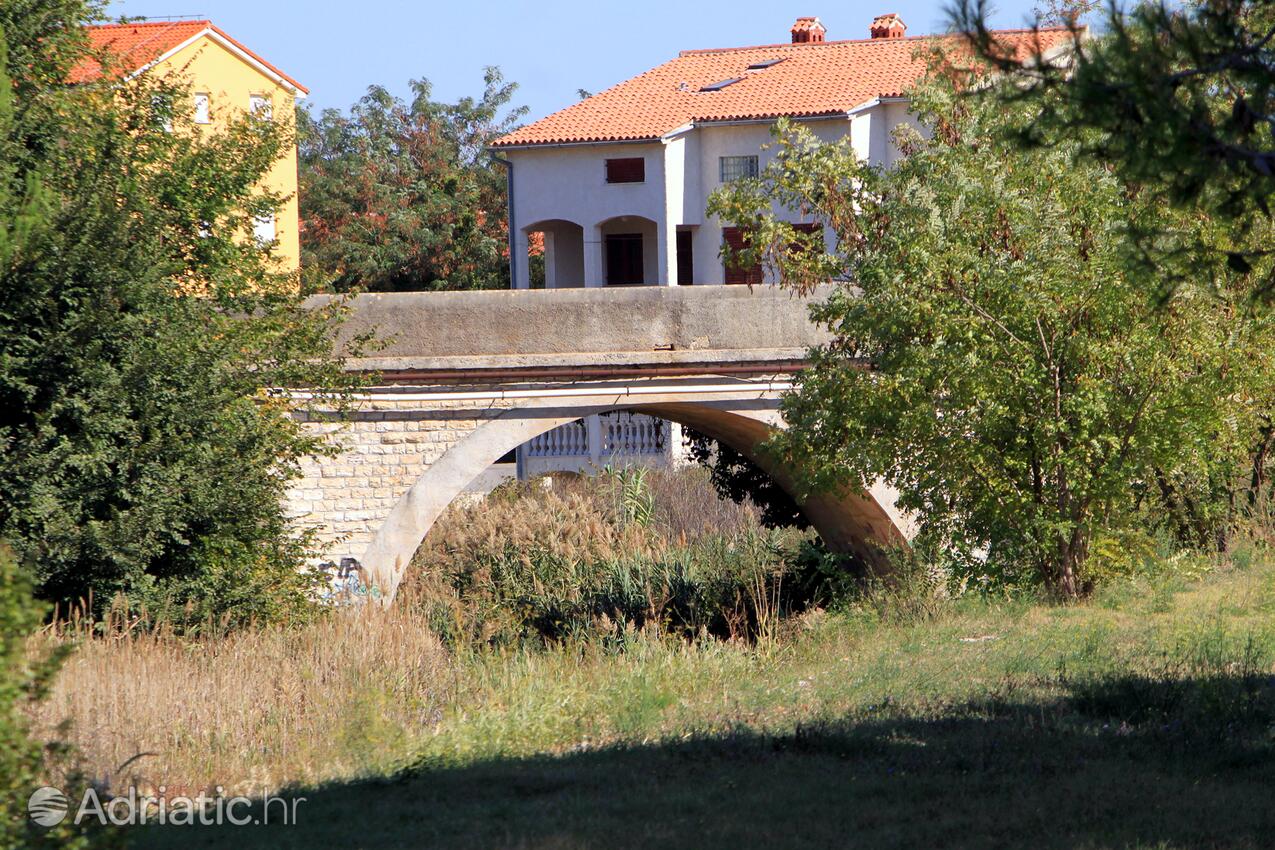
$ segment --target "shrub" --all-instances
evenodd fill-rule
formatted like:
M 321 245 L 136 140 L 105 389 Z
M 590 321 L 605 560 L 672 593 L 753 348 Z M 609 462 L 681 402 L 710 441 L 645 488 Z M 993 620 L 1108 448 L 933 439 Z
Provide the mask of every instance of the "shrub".
M 611 473 L 580 482 L 555 481 L 552 485 L 507 485 L 480 504 L 456 507 L 443 517 L 415 558 L 402 591 L 409 603 L 425 608 L 437 632 L 455 646 L 484 646 L 586 639 L 619 641 L 633 629 L 693 639 L 709 636 L 749 640 L 771 633 L 782 617 L 825 602 L 835 583 L 826 563 L 814 557 L 809 536 L 794 529 L 767 530 L 760 526 L 756 507 L 719 502 L 701 469 L 675 472 Z

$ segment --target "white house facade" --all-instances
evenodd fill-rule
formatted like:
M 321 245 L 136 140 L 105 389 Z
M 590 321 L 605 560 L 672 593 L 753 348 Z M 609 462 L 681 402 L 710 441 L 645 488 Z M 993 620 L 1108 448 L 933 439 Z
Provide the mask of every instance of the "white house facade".
M 828 41 L 819 18 L 798 18 L 786 43 L 750 47 L 687 51 L 671 61 L 501 138 L 492 147 L 509 168 L 511 249 L 514 287 L 525 288 L 532 284 L 528 250 L 543 238 L 546 288 L 619 285 L 715 285 L 745 281 L 722 265 L 721 250 L 733 237 L 730 225 L 705 215 L 709 195 L 726 181 L 756 174 L 774 153 L 766 150 L 776 118 L 785 116 L 806 126 L 816 137 L 830 142 L 847 138 L 863 161 L 888 167 L 898 155 L 890 135 L 896 126 L 913 123 L 904 94 L 926 71 L 925 48 L 940 36 L 907 37 L 904 21 L 892 14 L 873 19 L 867 39 Z M 999 39 L 1026 54 L 1055 50 L 1071 37 L 1066 28 L 999 31 Z

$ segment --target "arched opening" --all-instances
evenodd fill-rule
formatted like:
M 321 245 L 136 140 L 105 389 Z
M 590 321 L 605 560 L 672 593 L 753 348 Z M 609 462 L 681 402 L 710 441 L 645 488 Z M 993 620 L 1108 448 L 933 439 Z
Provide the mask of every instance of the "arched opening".
M 587 416 L 625 409 L 688 425 L 735 449 L 760 467 L 788 492 L 797 497 L 795 476 L 757 449 L 779 422 L 778 414 L 764 402 L 756 404 L 734 401 L 587 405 L 514 408 L 482 425 L 431 465 L 392 509 L 361 559 L 372 581 L 382 589 L 382 599 L 392 601 L 405 568 L 437 518 L 471 481 L 506 453 L 540 435 Z M 830 549 L 854 554 L 872 568 L 885 565 L 880 546 L 907 542 L 891 510 L 884 505 L 888 493 L 817 494 L 797 502 Z
M 523 228 L 528 248 L 528 263 L 530 288 L 583 288 L 585 281 L 584 234 L 583 226 L 567 220 L 552 219 L 534 223 Z
M 630 215 L 611 218 L 599 223 L 601 266 L 605 284 L 611 286 L 640 285 L 651 285 L 660 283 L 660 267 L 658 229 L 656 222 L 641 216 Z

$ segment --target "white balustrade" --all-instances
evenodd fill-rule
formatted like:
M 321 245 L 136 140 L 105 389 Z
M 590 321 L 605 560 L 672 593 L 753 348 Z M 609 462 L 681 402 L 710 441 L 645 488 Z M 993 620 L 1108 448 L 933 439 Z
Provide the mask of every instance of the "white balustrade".
M 663 453 L 667 440 L 667 424 L 664 420 L 641 414 L 635 414 L 621 411 L 602 415 L 599 419 L 602 430 L 602 451 L 605 456 L 647 455 Z
M 663 420 L 645 415 L 620 411 L 599 415 L 597 420 L 601 433 L 600 445 L 603 458 L 659 454 L 663 452 L 668 441 L 668 424 Z M 588 420 L 579 420 L 553 429 L 530 440 L 527 445 L 527 456 L 536 458 L 585 457 L 590 456 Z
M 558 427 L 533 438 L 527 445 L 527 454 L 532 457 L 587 457 L 589 453 L 587 428 L 584 422 L 579 420 Z

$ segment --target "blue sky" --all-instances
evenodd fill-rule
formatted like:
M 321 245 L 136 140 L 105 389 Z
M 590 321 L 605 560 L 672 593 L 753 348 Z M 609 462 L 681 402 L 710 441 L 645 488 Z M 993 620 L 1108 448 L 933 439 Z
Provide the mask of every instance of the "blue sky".
M 881 12 L 899 12 L 914 35 L 944 28 L 944 4 L 938 0 L 880 0 L 880 5 L 807 0 L 795 4 L 769 0 L 649 0 L 629 4 L 576 0 L 459 2 L 432 0 L 307 0 L 111 0 L 110 15 L 149 16 L 176 15 L 206 17 L 309 87 L 314 108 L 348 107 L 374 82 L 398 94 L 406 93 L 409 78 L 430 78 L 437 98 L 447 100 L 481 93 L 483 66 L 499 65 L 508 79 L 519 83 L 518 103 L 529 106 L 532 120 L 577 101 L 577 89 L 596 91 L 644 71 L 686 49 L 786 42 L 792 21 L 800 15 L 818 15 L 829 29 L 828 39 L 866 37 L 870 19 Z M 994 22 L 1002 26 L 1022 26 L 1033 5 L 1032 0 L 1003 0 Z

